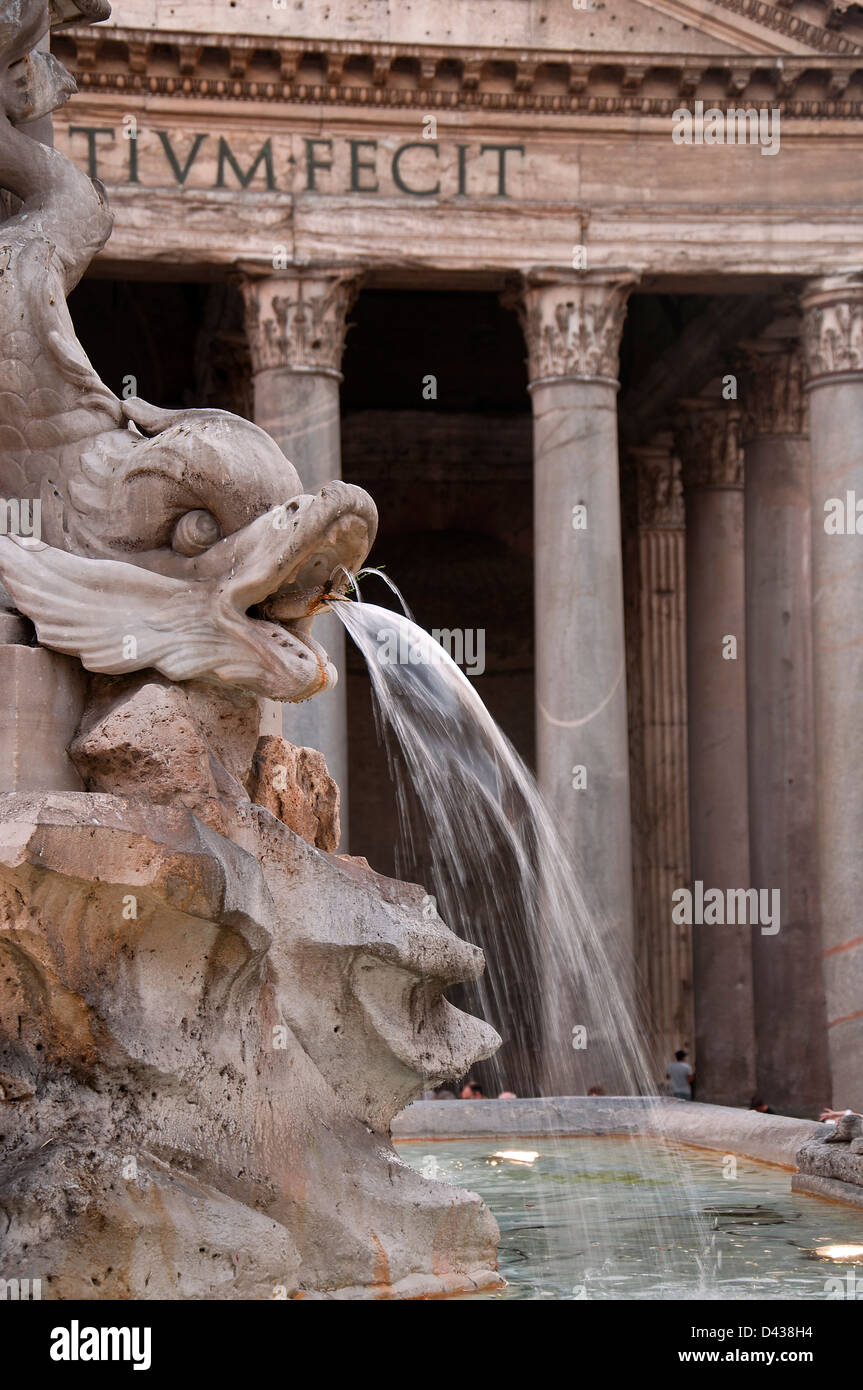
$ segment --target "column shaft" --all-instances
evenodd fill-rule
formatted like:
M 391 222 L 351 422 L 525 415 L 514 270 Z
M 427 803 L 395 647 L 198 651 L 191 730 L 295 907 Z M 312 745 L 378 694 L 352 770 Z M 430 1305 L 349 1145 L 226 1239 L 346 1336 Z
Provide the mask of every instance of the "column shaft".
M 254 420 L 273 437 L 298 471 L 306 493 L 317 493 L 326 482 L 341 476 L 339 372 L 347 315 L 357 288 L 352 272 L 302 269 L 243 283 L 254 368 Z M 332 614 L 316 618 L 315 635 L 327 651 L 339 674 L 338 684 L 307 702 L 281 706 L 281 732 L 290 742 L 321 750 L 342 795 L 342 851 L 347 848 L 348 749 L 344 628 Z
M 863 928 L 860 921 L 863 896 L 863 804 L 860 751 L 863 722 L 863 515 L 858 516 L 855 505 L 863 499 L 863 279 L 850 276 L 816 282 L 804 297 L 804 333 L 809 379 L 812 468 L 813 634 L 818 830 L 817 838 L 827 1012 L 834 1104 L 863 1111 Z
M 580 278 L 569 283 L 543 281 L 530 285 L 525 295 L 525 322 L 530 358 L 534 434 L 537 756 L 538 778 L 583 885 L 588 906 L 612 961 L 624 999 L 630 1000 L 633 962 L 631 841 L 619 477 L 616 401 L 617 354 L 631 278 Z M 549 960 L 548 996 L 559 1001 L 545 1041 L 549 1085 L 570 1090 L 590 1081 L 610 1087 L 627 1084 L 614 1061 L 614 1020 L 596 1013 L 605 1032 L 581 1058 L 567 1048 L 566 1030 L 584 1019 L 566 1018 L 566 983 L 559 980 L 560 962 Z
M 747 770 L 742 462 L 736 408 L 698 400 L 686 404 L 679 440 L 684 466 L 686 529 L 687 655 L 691 874 L 707 888 L 749 888 L 748 774 Z M 696 1050 L 696 1097 L 713 1103 L 747 1104 L 756 1086 L 751 941 L 751 927 L 694 923 L 692 928 Z M 736 658 L 729 657 L 728 637 L 736 638 Z
M 692 927 L 671 920 L 672 893 L 689 884 L 688 754 L 687 745 L 685 531 L 680 465 L 669 440 L 660 437 L 655 444 L 629 449 L 637 491 L 637 555 L 630 576 L 634 690 L 630 688 L 631 737 L 639 797 L 633 815 L 636 957 L 639 978 L 645 987 L 655 1076 L 664 1077 L 666 1064 L 679 1047 L 691 1050 L 694 1033 L 692 1003 Z
M 753 887 L 779 894 L 780 924 L 777 933 L 756 928 L 752 936 L 758 1093 L 783 1114 L 814 1115 L 830 1094 L 817 881 L 811 622 L 810 461 L 800 353 L 780 339 L 768 339 L 747 348 L 746 407 L 744 413 L 747 684 L 750 860 Z

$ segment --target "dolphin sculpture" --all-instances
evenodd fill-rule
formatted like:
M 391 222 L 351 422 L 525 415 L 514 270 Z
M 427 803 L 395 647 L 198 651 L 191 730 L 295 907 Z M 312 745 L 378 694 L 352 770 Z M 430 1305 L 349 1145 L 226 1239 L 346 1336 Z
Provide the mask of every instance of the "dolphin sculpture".
M 253 423 L 224 411 L 208 409 L 162 410 L 138 398 L 119 399 L 100 379 L 76 336 L 65 299 L 110 235 L 112 219 L 103 189 L 64 157 L 20 129 L 64 103 L 76 90 L 74 80 L 53 57 L 35 47 L 52 26 L 107 18 L 111 6 L 102 0 L 0 0 L 0 183 L 21 205 L 0 227 L 0 485 L 6 498 L 39 504 L 40 536 L 0 535 L 0 578 L 16 610 L 33 621 L 41 644 L 76 657 L 88 671 L 115 675 L 153 667 L 171 680 L 214 679 L 278 701 L 301 701 L 334 684 L 337 671 L 310 633 L 313 617 L 363 562 L 375 537 L 378 514 L 366 491 L 336 479 L 314 495 L 304 493 L 299 477 L 273 440 Z

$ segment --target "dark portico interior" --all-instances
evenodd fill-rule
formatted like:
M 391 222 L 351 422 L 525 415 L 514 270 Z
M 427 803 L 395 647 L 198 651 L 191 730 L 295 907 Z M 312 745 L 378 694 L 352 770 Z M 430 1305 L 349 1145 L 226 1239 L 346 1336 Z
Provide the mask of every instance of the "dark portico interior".
M 350 315 L 341 389 L 343 476 L 369 489 L 379 507 L 380 531 L 368 565 L 383 566 L 424 628 L 482 631 L 485 670 L 471 679 L 488 708 L 529 766 L 534 760 L 534 649 L 532 424 L 522 328 L 496 290 L 369 288 L 361 292 Z M 699 340 L 715 376 L 716 348 L 728 343 L 728 371 L 734 371 L 733 344 L 742 332 L 754 331 L 767 314 L 763 295 L 633 294 L 621 347 L 621 488 L 630 721 L 632 812 L 638 965 L 657 1063 L 674 1046 L 694 1047 L 690 946 L 681 938 L 673 963 L 659 963 L 644 905 L 651 880 L 652 809 L 644 801 L 645 722 L 639 625 L 645 579 L 640 555 L 636 472 L 628 450 L 670 426 L 674 401 L 701 388 L 709 374 L 700 364 Z M 165 407 L 214 406 L 252 417 L 252 372 L 239 291 L 225 282 L 146 282 L 90 277 L 75 291 L 70 304 L 82 340 L 103 379 L 118 393 L 136 394 Z M 349 645 L 347 661 L 350 786 L 348 817 L 350 849 L 381 871 L 429 880 L 426 866 L 399 857 L 396 806 L 385 753 L 377 741 L 368 676 L 358 653 Z M 365 599 L 389 607 L 396 601 L 385 584 L 369 576 L 362 584 Z M 687 866 L 679 857 L 661 869 L 683 882 Z M 685 738 L 685 707 L 671 736 Z M 116 324 L 127 325 L 118 343 Z M 676 977 L 670 999 L 668 975 Z

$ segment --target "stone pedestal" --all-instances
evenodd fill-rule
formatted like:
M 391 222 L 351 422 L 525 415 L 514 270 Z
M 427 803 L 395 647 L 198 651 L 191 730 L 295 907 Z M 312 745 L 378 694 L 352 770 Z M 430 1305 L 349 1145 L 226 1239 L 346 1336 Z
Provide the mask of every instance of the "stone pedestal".
M 750 884 L 748 833 L 742 460 L 738 407 L 722 401 L 717 391 L 716 399 L 682 401 L 678 438 L 685 486 L 690 839 L 692 878 L 710 889 L 748 888 Z M 751 926 L 692 924 L 698 1099 L 723 1104 L 748 1104 L 755 1086 Z M 725 639 L 736 638 L 736 658 L 725 657 L 732 649 Z
M 603 277 L 530 277 L 523 300 L 534 424 L 534 556 L 538 780 L 584 885 L 588 909 L 598 921 L 625 996 L 630 992 L 633 955 L 631 843 L 617 420 L 616 408 L 618 348 L 632 276 Z
M 339 392 L 341 359 L 348 313 L 357 290 L 356 271 L 293 269 L 260 278 L 246 277 L 243 287 L 254 375 L 254 420 L 273 437 L 298 471 L 306 491 L 312 494 L 341 473 Z M 315 620 L 315 638 L 323 644 L 340 675 L 337 685 L 304 704 L 283 705 L 279 730 L 272 711 L 265 711 L 263 731 L 283 733 L 289 742 L 321 751 L 347 805 L 348 756 L 344 628 L 333 615 L 325 614 Z M 345 814 L 342 849 L 347 850 Z
M 863 800 L 860 751 L 863 722 L 863 505 L 863 443 L 863 277 L 849 275 L 813 282 L 804 296 L 804 334 L 810 402 L 810 437 L 812 462 L 813 654 L 814 668 L 818 834 L 817 838 L 827 1012 L 834 1104 L 863 1110 L 863 927 L 860 920 L 863 897 Z
M 694 1031 L 692 991 L 692 927 L 671 920 L 672 892 L 689 884 L 688 754 L 687 749 L 685 531 L 680 461 L 674 453 L 672 436 L 659 436 L 652 444 L 628 450 L 636 491 L 634 550 L 629 568 L 631 636 L 630 726 L 633 749 L 633 875 L 635 891 L 636 958 L 640 980 L 645 984 L 655 1074 L 659 1079 L 677 1048 L 691 1048 Z
M 810 460 L 802 352 L 785 338 L 769 337 L 746 346 L 742 429 L 745 465 L 746 648 L 750 862 L 753 887 L 780 892 L 781 926 L 775 935 L 756 929 L 752 937 L 758 1092 L 781 1114 L 816 1115 L 830 1093 L 817 882 L 811 632 Z
M 1 793 L 58 790 L 82 790 L 84 785 L 67 753 L 81 718 L 85 696 L 85 675 L 79 663 L 74 659 L 43 648 L 10 642 L 0 645 L 0 787 Z

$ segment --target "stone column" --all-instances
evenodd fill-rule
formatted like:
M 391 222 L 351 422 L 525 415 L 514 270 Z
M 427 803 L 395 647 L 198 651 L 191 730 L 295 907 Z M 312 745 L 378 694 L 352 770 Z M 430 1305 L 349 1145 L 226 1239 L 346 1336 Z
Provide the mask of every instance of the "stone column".
M 692 1048 L 692 926 L 673 922 L 671 914 L 672 892 L 689 884 L 688 756 L 687 741 L 685 546 L 685 525 L 680 462 L 674 451 L 672 435 L 659 435 L 651 444 L 627 450 L 634 471 L 637 551 L 630 566 L 629 587 L 633 678 L 630 687 L 630 720 L 635 782 L 640 792 L 633 810 L 633 852 L 636 913 L 636 955 L 639 977 L 645 984 L 650 1020 L 651 1046 L 656 1076 L 664 1077 L 665 1065 L 679 1047 Z
M 631 842 L 617 421 L 618 351 L 632 275 L 558 275 L 529 277 L 523 301 L 534 425 L 534 557 L 538 779 L 585 887 L 589 907 L 618 966 L 618 979 L 625 993 L 629 992 L 633 958 Z
M 747 776 L 742 450 L 739 441 L 739 407 L 723 401 L 717 398 L 682 401 L 677 443 L 682 457 L 686 515 L 687 666 L 689 749 L 690 855 L 692 880 L 723 891 L 750 887 Z M 699 1100 L 736 1105 L 747 1104 L 755 1088 L 755 1066 L 751 926 L 692 924 L 697 1093 Z
M 830 1094 L 817 881 L 812 651 L 810 465 L 803 354 L 796 342 L 778 335 L 744 346 L 743 406 L 746 627 L 750 865 L 753 888 L 779 892 L 779 931 L 755 929 L 752 936 L 758 1093 L 782 1114 L 815 1115 Z
M 307 493 L 314 493 L 341 473 L 339 386 L 342 379 L 340 369 L 348 313 L 359 287 L 355 268 L 303 268 L 257 278 L 250 274 L 242 282 L 254 377 L 254 420 L 273 437 L 296 468 Z M 325 757 L 330 772 L 340 788 L 342 804 L 342 851 L 346 851 L 348 778 L 347 720 L 344 629 L 333 615 L 316 618 L 315 637 L 325 646 L 340 675 L 336 686 L 305 703 L 281 706 L 281 731 L 291 743 L 317 748 Z
M 863 817 L 863 759 L 861 755 L 863 718 L 863 275 L 835 276 L 811 283 L 803 298 L 805 347 L 808 376 L 812 470 L 813 642 L 816 748 L 817 839 L 827 1013 L 834 1104 L 863 1111 Z

